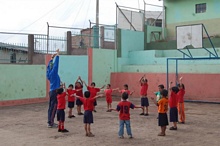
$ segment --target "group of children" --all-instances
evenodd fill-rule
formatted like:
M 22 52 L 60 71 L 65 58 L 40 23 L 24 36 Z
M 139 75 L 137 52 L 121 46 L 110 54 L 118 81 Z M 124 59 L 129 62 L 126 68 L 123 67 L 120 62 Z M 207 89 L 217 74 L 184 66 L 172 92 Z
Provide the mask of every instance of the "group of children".
M 168 124 L 168 117 L 167 115 L 168 107 L 170 107 L 169 114 L 170 123 L 171 122 L 173 122 L 173 126 L 169 128 L 171 129 L 169 130 L 177 130 L 177 122 L 183 124 L 185 123 L 184 103 L 184 102 L 183 98 L 185 94 L 185 87 L 183 83 L 182 82 L 182 76 L 179 80 L 179 83 L 175 86 L 172 87 L 172 83 L 171 81 L 169 85 L 170 89 L 170 96 L 168 99 L 168 92 L 164 87 L 163 85 L 159 85 L 158 87 L 159 89 L 159 93 L 154 93 L 157 95 L 157 99 L 155 100 L 153 97 L 151 98 L 158 107 L 158 125 L 161 126 L 161 132 L 157 135 L 160 136 L 165 136 L 166 127 Z M 178 113 L 180 117 L 180 120 L 178 120 Z
M 74 108 L 75 100 L 76 100 L 77 109 L 78 115 L 84 115 L 84 122 L 85 126 L 86 136 L 91 137 L 95 136 L 92 134 L 90 125 L 93 123 L 93 112 L 96 112 L 95 106 L 97 106 L 96 98 L 103 97 L 103 94 L 98 94 L 104 87 L 99 88 L 95 87 L 96 85 L 93 81 L 89 87 L 79 76 L 75 84 L 75 90 L 73 89 L 74 87 L 72 84 L 69 85 L 67 91 L 64 83 L 57 91 L 57 98 L 58 102 L 57 111 L 57 119 L 59 122 L 58 128 L 58 132 L 69 132 L 64 128 L 65 114 L 64 110 L 66 101 L 64 97 L 68 96 L 68 109 L 69 107 L 68 118 L 76 117 L 72 113 L 72 109 Z M 134 91 L 130 91 L 127 84 L 124 85 L 124 89 L 120 90 L 118 88 L 112 89 L 110 84 L 107 85 L 106 89 L 104 89 L 104 93 L 106 98 L 107 106 L 107 112 L 111 112 L 113 110 L 119 112 L 119 119 L 120 121 L 118 134 L 120 138 L 124 138 L 124 125 L 126 125 L 127 133 L 130 139 L 132 135 L 130 123 L 130 109 L 138 108 L 142 108 L 143 111 L 140 115 L 148 116 L 148 109 L 149 103 L 147 95 L 148 86 L 148 82 L 144 75 L 139 81 L 141 88 L 140 92 L 141 100 L 141 106 L 136 106 L 128 100 L 129 96 L 133 94 Z M 153 102 L 158 106 L 158 125 L 161 126 L 161 131 L 157 136 L 165 136 L 166 127 L 168 124 L 168 118 L 167 114 L 168 108 L 168 103 L 170 108 L 170 122 L 173 122 L 173 126 L 169 130 L 177 130 L 177 122 L 185 123 L 185 118 L 183 97 L 185 93 L 184 85 L 182 82 L 182 78 L 180 78 L 178 86 L 171 87 L 171 81 L 170 86 L 170 97 L 168 100 L 168 91 L 164 89 L 164 87 L 162 84 L 158 86 L 159 91 L 155 93 L 156 95 L 156 100 L 152 97 Z M 121 95 L 121 100 L 118 104 L 116 109 L 112 109 L 112 95 L 111 97 L 113 91 L 118 91 Z M 83 92 L 83 83 L 87 87 L 87 91 Z M 84 114 L 82 113 L 81 108 L 82 104 L 84 108 Z M 180 120 L 178 120 L 178 112 L 179 110 Z

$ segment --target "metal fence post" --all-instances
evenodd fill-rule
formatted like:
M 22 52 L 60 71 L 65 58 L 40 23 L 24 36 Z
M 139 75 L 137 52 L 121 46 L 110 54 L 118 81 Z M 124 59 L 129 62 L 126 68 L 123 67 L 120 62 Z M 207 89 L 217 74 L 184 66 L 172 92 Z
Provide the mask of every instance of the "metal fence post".
M 71 31 L 67 31 L 67 55 L 71 55 L 72 45 L 72 38 Z
M 33 60 L 34 50 L 34 35 L 33 34 L 29 34 L 28 37 L 28 64 L 33 64 Z

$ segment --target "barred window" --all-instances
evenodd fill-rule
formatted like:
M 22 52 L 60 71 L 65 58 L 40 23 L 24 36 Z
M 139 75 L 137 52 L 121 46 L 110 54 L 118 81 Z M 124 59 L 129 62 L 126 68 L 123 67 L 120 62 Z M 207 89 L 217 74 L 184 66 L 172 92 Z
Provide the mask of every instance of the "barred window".
M 206 11 L 206 3 L 201 3 L 203 4 L 197 4 L 195 5 L 196 13 L 205 13 Z

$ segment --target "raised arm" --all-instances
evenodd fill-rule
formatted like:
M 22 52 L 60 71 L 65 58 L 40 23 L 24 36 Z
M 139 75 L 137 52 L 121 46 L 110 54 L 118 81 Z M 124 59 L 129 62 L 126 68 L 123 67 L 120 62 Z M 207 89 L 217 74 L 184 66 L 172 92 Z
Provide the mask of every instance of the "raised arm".
M 94 97 L 94 99 L 95 99 L 99 98 L 104 97 L 103 94 L 100 94 Z
M 67 89 L 65 83 L 61 84 L 63 85 L 63 88 L 66 93 Z
M 84 80 L 83 82 L 86 87 L 88 87 L 88 86 Z
M 116 89 L 112 89 L 112 91 L 118 91 L 120 89 L 118 88 L 114 88 Z
M 83 82 L 80 76 L 79 75 L 78 80 L 80 80 L 80 81 L 83 86 Z
M 79 78 L 80 77 L 78 77 L 75 82 L 75 84 L 78 82 Z
M 158 104 L 154 98 L 152 96 L 151 98 L 152 100 L 157 107 L 158 105 Z
M 182 85 L 182 81 L 183 77 L 180 77 L 179 80 L 179 84 Z
M 130 94 L 131 95 L 136 91 L 131 91 Z
M 145 79 L 145 74 L 140 78 L 139 83 L 142 83 L 142 80 Z
M 55 60 L 53 64 L 53 66 L 50 74 L 52 75 L 52 74 L 55 75 L 55 74 L 58 75 L 58 67 L 59 67 L 59 49 L 56 50 L 57 53 L 52 56 L 52 60 L 55 57 Z M 56 57 L 55 56 L 56 56 Z
M 106 86 L 104 84 L 100 89 L 102 89 Z
M 169 82 L 169 89 L 171 92 L 172 86 L 171 88 L 172 82 L 173 81 Z
M 142 108 L 143 110 L 143 107 L 141 106 L 136 106 L 133 108 Z

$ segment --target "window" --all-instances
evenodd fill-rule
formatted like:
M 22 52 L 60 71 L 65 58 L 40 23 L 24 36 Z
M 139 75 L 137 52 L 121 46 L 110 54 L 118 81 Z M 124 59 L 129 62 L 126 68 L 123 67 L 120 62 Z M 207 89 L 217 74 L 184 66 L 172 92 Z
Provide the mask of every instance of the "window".
M 203 4 L 197 4 L 195 5 L 196 13 L 205 13 L 206 11 L 206 3 L 201 3 Z

